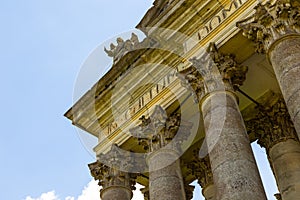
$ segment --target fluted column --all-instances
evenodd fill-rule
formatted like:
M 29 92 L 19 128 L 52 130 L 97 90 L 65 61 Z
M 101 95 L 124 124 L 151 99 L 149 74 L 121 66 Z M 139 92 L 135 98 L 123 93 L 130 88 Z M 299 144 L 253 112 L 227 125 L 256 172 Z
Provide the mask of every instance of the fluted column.
M 132 190 L 136 188 L 134 188 L 135 181 L 134 183 L 134 178 L 130 174 L 126 172 L 122 172 L 114 168 L 108 167 L 97 161 L 97 162 L 89 164 L 89 167 L 91 171 L 92 176 L 96 179 L 94 180 L 99 180 L 99 184 L 102 188 L 100 191 L 100 196 L 102 200 L 129 200 L 131 199 L 133 195 Z
M 258 140 L 258 144 L 265 148 L 269 158 L 270 164 L 276 179 L 279 190 L 283 200 L 293 200 L 300 197 L 300 144 L 294 127 L 287 110 L 283 99 L 281 98 L 277 99 L 273 97 L 270 107 L 260 109 L 256 117 L 246 122 L 247 127 L 250 132 L 254 132 Z
M 257 52 L 267 54 L 269 60 L 273 67 L 285 101 L 299 137 L 300 133 L 300 81 L 299 77 L 300 71 L 300 3 L 296 0 L 291 0 L 289 1 L 276 1 L 273 5 L 269 2 L 264 5 L 258 4 L 254 15 L 242 21 L 237 23 L 238 27 L 244 30 L 244 34 L 250 39 L 254 41 L 257 45 Z
M 180 123 L 180 115 L 176 114 L 169 117 L 166 114 L 165 110 L 161 106 L 156 106 L 152 115 L 148 118 L 142 117 L 142 124 L 139 126 L 130 130 L 131 134 L 139 139 L 139 143 L 145 147 L 143 148 L 149 152 L 147 159 L 149 167 L 149 191 L 151 200 L 186 200 L 179 158 L 180 150 L 180 143 L 184 138 L 179 139 L 176 135 L 176 142 L 172 141 L 180 127 L 184 126 Z
M 181 72 L 185 74 L 185 80 L 188 80 L 187 86 L 192 88 L 200 104 L 203 117 L 207 144 L 209 151 L 209 155 L 213 176 L 214 183 L 217 190 L 216 199 L 229 200 L 251 200 L 260 200 L 267 199 L 264 190 L 246 131 L 238 106 L 237 100 L 234 89 L 243 83 L 247 69 L 246 67 L 240 66 L 236 63 L 231 55 L 223 55 L 219 53 L 214 44 L 211 44 L 208 50 L 209 54 L 200 59 L 192 59 L 191 61 L 196 69 L 189 72 Z

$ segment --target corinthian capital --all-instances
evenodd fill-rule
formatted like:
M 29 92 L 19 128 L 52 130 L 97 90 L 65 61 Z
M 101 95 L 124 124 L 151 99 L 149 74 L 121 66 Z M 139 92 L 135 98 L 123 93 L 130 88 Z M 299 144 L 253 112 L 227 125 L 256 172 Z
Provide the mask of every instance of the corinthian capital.
M 243 34 L 251 40 L 255 42 L 257 46 L 255 50 L 259 53 L 267 52 L 271 45 L 277 40 L 287 35 L 292 34 L 300 34 L 300 5 L 299 1 L 293 0 L 277 0 L 272 5 L 271 1 L 264 4 L 259 3 L 255 8 L 255 13 L 251 16 L 237 23 L 237 26 L 243 30 Z
M 241 86 L 245 80 L 248 69 L 246 66 L 239 65 L 235 60 L 235 56 L 231 54 L 223 54 L 219 52 L 215 44 L 211 43 L 208 48 L 206 53 L 200 58 L 193 58 L 189 60 L 193 65 L 192 67 L 186 70 L 181 72 L 178 76 L 182 81 L 182 85 L 188 89 L 192 91 L 198 102 L 208 93 L 220 90 L 234 90 Z
M 258 139 L 258 144 L 267 149 L 267 153 L 275 144 L 284 141 L 288 139 L 292 139 L 298 141 L 298 138 L 293 124 L 291 120 L 284 101 L 283 98 L 279 98 L 274 104 L 269 107 L 265 108 L 260 108 L 257 114 L 253 119 L 245 121 L 246 126 L 248 131 L 253 133 Z
M 179 146 L 189 135 L 189 130 L 193 124 L 186 122 L 182 122 L 180 114 L 176 113 L 168 117 L 165 110 L 160 106 L 155 106 L 154 112 L 152 114 L 149 118 L 142 116 L 140 125 L 129 130 L 131 134 L 138 139 L 140 145 L 144 146 L 144 149 L 150 152 L 157 150 L 164 147 L 170 143 L 176 136 L 176 140 L 172 144 L 172 148 L 177 151 L 180 150 Z
M 109 167 L 97 161 L 88 165 L 91 172 L 91 174 L 94 178 L 94 179 L 99 181 L 99 186 L 101 186 L 103 190 L 111 186 L 116 186 L 127 187 L 133 190 L 135 189 L 135 184 L 136 174 L 126 173 L 128 172 L 123 172 L 118 170 L 114 167 Z

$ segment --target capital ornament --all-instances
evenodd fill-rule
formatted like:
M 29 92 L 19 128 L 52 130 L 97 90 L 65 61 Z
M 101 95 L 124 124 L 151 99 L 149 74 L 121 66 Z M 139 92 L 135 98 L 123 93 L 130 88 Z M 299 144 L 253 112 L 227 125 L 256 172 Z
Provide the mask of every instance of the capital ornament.
M 131 160 L 129 159 L 130 155 L 124 156 L 120 151 L 118 145 L 112 145 L 111 150 L 106 154 L 102 154 L 98 155 L 98 160 L 95 162 L 88 165 L 92 176 L 94 177 L 94 179 L 99 181 L 99 186 L 101 186 L 102 190 L 112 186 L 118 186 L 130 188 L 131 190 L 135 190 L 135 185 L 136 181 L 135 181 L 138 175 L 137 173 L 129 173 L 123 170 L 126 170 L 130 171 L 134 167 Z
M 172 144 L 171 148 L 179 152 L 181 143 L 189 137 L 189 132 L 192 126 L 192 124 L 188 122 L 182 122 L 180 114 L 176 113 L 168 117 L 165 110 L 160 106 L 156 105 L 154 111 L 148 119 L 144 115 L 140 119 L 142 124 L 129 130 L 131 134 L 138 139 L 139 145 L 142 145 L 146 151 L 151 152 L 158 150 L 168 145 L 172 140 Z M 173 139 L 176 137 L 175 141 Z
M 263 147 L 266 148 L 267 152 L 276 144 L 285 140 L 292 139 L 298 141 L 298 137 L 293 124 L 291 120 L 284 101 L 282 97 L 274 103 L 270 107 L 264 108 L 260 108 L 256 116 L 252 119 L 245 121 L 246 128 L 250 134 L 252 131 L 258 140 L 258 144 Z
M 135 184 L 136 174 L 133 174 L 125 172 L 120 171 L 117 169 L 113 167 L 109 167 L 97 161 L 88 165 L 90 169 L 91 173 L 91 174 L 94 178 L 94 179 L 99 181 L 98 185 L 102 187 L 101 191 L 109 187 L 114 186 L 118 186 L 130 188 L 131 190 L 135 190 Z
M 206 53 L 199 59 L 195 58 L 190 59 L 190 61 L 194 66 L 182 72 L 177 76 L 182 80 L 182 85 L 193 92 L 193 94 L 195 97 L 195 101 L 199 102 L 206 94 L 216 91 L 226 90 L 233 91 L 242 85 L 246 78 L 246 74 L 248 70 L 248 67 L 240 65 L 235 61 L 235 56 L 232 54 L 223 54 L 219 51 L 214 43 L 210 43 Z
M 260 3 L 255 7 L 255 13 L 251 16 L 241 21 L 237 22 L 237 27 L 243 30 L 243 34 L 249 39 L 256 43 L 256 51 L 259 53 L 264 53 L 268 51 L 272 44 L 281 38 L 286 36 L 300 33 L 300 5 L 299 1 L 295 0 L 279 0 L 272 3 L 270 1 L 264 4 Z

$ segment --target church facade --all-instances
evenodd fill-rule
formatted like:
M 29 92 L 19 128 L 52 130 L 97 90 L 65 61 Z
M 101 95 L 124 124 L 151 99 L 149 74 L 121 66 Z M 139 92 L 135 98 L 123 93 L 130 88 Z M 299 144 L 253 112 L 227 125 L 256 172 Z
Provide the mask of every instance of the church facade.
M 97 160 L 89 165 L 92 175 L 102 188 L 99 199 L 106 200 L 131 200 L 136 183 L 143 185 L 142 192 L 146 200 L 188 200 L 193 198 L 194 186 L 190 185 L 196 179 L 202 188 L 202 195 L 208 200 L 260 200 L 267 199 L 254 156 L 250 144 L 255 141 L 265 150 L 280 193 L 276 194 L 276 199 L 295 200 L 300 198 L 300 33 L 300 0 L 265 1 L 247 0 L 156 0 L 136 27 L 144 34 L 143 39 L 134 33 L 128 38 L 118 38 L 115 44 L 104 50 L 113 61 L 111 69 L 84 95 L 75 103 L 65 115 L 76 126 L 98 138 L 98 144 L 94 148 Z

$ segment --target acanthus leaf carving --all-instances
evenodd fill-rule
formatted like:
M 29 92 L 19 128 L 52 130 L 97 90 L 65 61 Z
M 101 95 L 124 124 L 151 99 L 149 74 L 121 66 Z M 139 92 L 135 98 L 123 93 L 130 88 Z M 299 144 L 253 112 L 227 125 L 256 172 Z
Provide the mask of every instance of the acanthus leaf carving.
M 177 149 L 175 150 L 180 150 L 180 145 L 183 141 L 187 139 L 189 135 L 189 131 L 192 126 L 192 123 L 185 123 L 181 124 L 181 114 L 175 113 L 169 117 L 167 115 L 165 110 L 161 106 L 157 105 L 154 109 L 154 111 L 151 116 L 147 119 L 144 115 L 140 118 L 141 124 L 138 126 L 130 129 L 129 131 L 134 137 L 138 139 L 139 145 L 142 145 L 147 152 L 152 152 L 168 145 L 174 138 L 176 135 L 176 142 L 174 142 L 172 148 Z M 185 131 L 185 133 L 177 135 L 179 131 L 179 129 Z
M 198 102 L 207 94 L 214 91 L 227 90 L 235 90 L 241 86 L 245 80 L 248 67 L 238 64 L 235 60 L 235 56 L 231 54 L 224 54 L 218 51 L 217 47 L 214 43 L 210 43 L 205 54 L 199 59 L 195 58 L 190 59 L 190 61 L 193 65 L 188 69 L 181 72 L 178 76 L 181 81 L 182 85 L 192 92 L 195 97 L 196 102 Z
M 237 23 L 237 27 L 243 30 L 243 34 L 249 39 L 256 43 L 256 51 L 259 53 L 263 53 L 267 52 L 270 47 L 274 42 L 280 38 L 290 34 L 300 34 L 300 5 L 297 1 L 289 0 L 283 0 L 281 1 L 275 1 L 272 5 L 271 1 L 264 4 L 260 3 L 255 7 L 255 13 L 251 16 Z
M 299 140 L 296 133 L 293 123 L 291 120 L 283 98 L 281 96 L 276 102 L 269 107 L 259 107 L 258 112 L 254 118 L 245 121 L 246 128 L 250 134 L 252 131 L 258 140 L 258 144 L 263 147 L 267 149 L 267 153 L 275 144 L 284 141 L 288 139 L 292 139 L 297 141 Z

